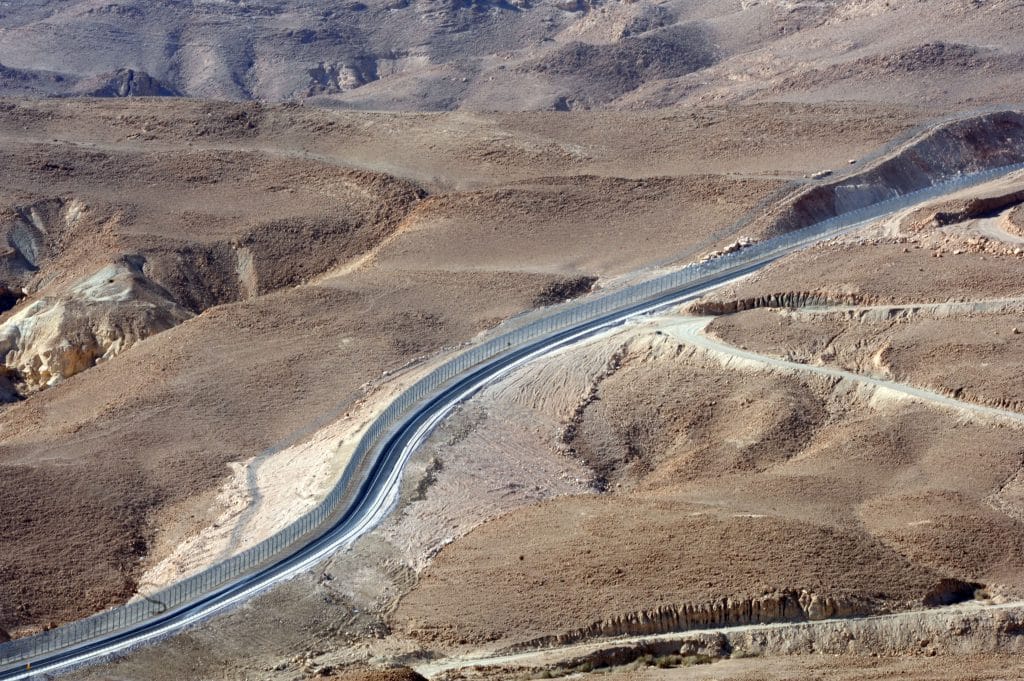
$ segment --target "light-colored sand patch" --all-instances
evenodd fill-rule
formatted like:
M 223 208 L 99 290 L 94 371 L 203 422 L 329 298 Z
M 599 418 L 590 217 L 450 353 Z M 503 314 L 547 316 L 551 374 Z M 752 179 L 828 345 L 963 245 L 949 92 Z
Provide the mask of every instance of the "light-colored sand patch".
M 230 465 L 231 475 L 218 492 L 214 505 L 222 511 L 214 522 L 178 544 L 171 553 L 147 570 L 139 580 L 138 594 L 149 594 L 200 571 L 254 545 L 278 531 L 312 508 L 329 493 L 347 465 L 364 431 L 398 394 L 434 366 L 436 360 L 397 376 L 348 408 L 343 415 L 296 444 Z
M 542 360 L 527 363 L 482 390 L 432 434 L 407 477 L 419 476 L 430 484 L 383 527 L 380 533 L 400 551 L 404 561 L 416 571 L 423 569 L 437 552 L 484 521 L 522 506 L 558 496 L 590 492 L 589 474 L 579 462 L 558 452 L 559 434 L 580 404 L 584 404 L 605 370 L 615 337 L 602 335 L 598 340 L 553 353 Z

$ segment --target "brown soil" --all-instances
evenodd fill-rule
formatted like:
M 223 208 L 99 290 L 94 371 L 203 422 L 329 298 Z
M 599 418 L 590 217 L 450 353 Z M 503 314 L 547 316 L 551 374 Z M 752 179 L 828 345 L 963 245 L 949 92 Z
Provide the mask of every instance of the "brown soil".
M 1015 0 L 900 2 L 519 0 L 175 3 L 39 0 L 0 7 L 0 95 L 97 98 L 0 102 L 0 325 L 39 301 L 68 301 L 79 281 L 127 261 L 150 297 L 102 314 L 121 350 L 95 365 L 97 351 L 52 386 L 4 351 L 0 404 L 0 639 L 93 612 L 129 597 L 143 571 L 222 517 L 222 492 L 238 462 L 275 449 L 320 416 L 344 412 L 353 421 L 415 370 L 515 314 L 618 283 L 635 269 L 692 259 L 742 237 L 793 228 L 898 186 L 914 189 L 941 172 L 1021 159 L 1021 116 L 994 116 L 986 133 L 974 127 L 935 137 L 894 163 L 872 165 L 869 154 L 927 119 L 1001 102 L 1020 90 L 1024 20 Z M 980 596 L 1013 597 L 1024 594 L 1024 463 L 1018 430 L 963 413 L 898 399 L 856 383 L 736 363 L 689 345 L 655 320 L 522 368 L 464 405 L 440 427 L 409 468 L 400 509 L 355 546 L 230 613 L 76 678 L 417 680 L 410 667 L 457 649 L 547 643 L 703 625 L 858 616 Z M 1024 227 L 1019 206 L 963 197 L 897 223 L 784 260 L 714 298 L 721 309 L 809 302 L 904 303 L 1018 296 Z M 722 318 L 711 329 L 725 339 L 767 353 L 884 375 L 984 403 L 1019 409 L 1022 307 L 999 311 L 806 314 L 753 311 Z M 775 650 L 828 655 L 730 660 L 687 668 L 615 670 L 611 679 L 905 678 L 943 680 L 1024 676 L 1016 652 L 1022 632 L 1019 615 L 984 629 L 969 617 L 939 621 L 930 609 L 915 626 L 821 622 L 829 644 L 776 632 Z M 153 299 L 175 310 L 173 329 L 127 317 Z M 85 319 L 64 338 L 86 346 Z M 941 626 L 948 649 L 935 644 L 927 626 Z
M 4 431 L 4 496 L 7 502 L 5 541 L 19 541 L 26 550 L 6 555 L 3 603 L 11 605 L 5 620 L 10 626 L 70 618 L 130 595 L 154 528 L 149 523 L 153 513 L 172 508 L 201 524 L 212 509 L 188 509 L 188 500 L 198 492 L 215 487 L 226 474 L 225 463 L 250 457 L 348 395 L 357 394 L 362 384 L 403 361 L 475 333 L 487 323 L 527 305 L 551 280 L 543 277 L 501 275 L 450 277 L 439 290 L 429 276 L 406 276 L 403 288 L 394 287 L 393 275 L 364 276 L 341 285 L 298 289 L 215 310 L 150 340 L 122 356 L 126 360 L 106 363 L 0 413 Z M 53 489 L 74 502 L 75 514 L 62 513 L 53 503 Z M 449 295 L 462 299 L 461 315 L 455 320 L 443 311 Z M 52 536 L 69 537 L 57 547 L 48 540 Z
M 755 600 L 776 591 L 806 589 L 845 602 L 871 598 L 895 604 L 917 600 L 938 579 L 930 570 L 917 567 L 883 545 L 849 533 L 784 519 L 709 513 L 703 507 L 674 500 L 655 501 L 585 498 L 542 505 L 487 524 L 443 552 L 422 576 L 419 586 L 403 602 L 395 617 L 414 635 L 425 639 L 479 643 L 496 640 L 508 643 L 540 639 L 620 614 L 647 612 L 676 604 L 709 605 L 727 595 L 731 601 Z M 517 597 L 526 589 L 532 594 L 529 605 Z
M 1018 256 L 984 257 L 974 255 L 935 257 L 932 250 L 908 244 L 881 241 L 866 249 L 854 243 L 821 245 L 809 249 L 797 258 L 789 258 L 773 264 L 755 277 L 711 295 L 712 300 L 743 299 L 795 291 L 811 291 L 835 295 L 836 300 L 868 304 L 905 304 L 944 302 L 950 300 L 980 299 L 1016 296 L 1023 293 L 1019 278 L 1021 261 Z
M 567 259 L 584 272 L 623 272 L 682 254 L 700 238 L 712 236 L 711 224 L 725 226 L 739 220 L 758 200 L 783 186 L 778 181 L 693 175 L 673 178 L 662 177 L 631 180 L 590 176 L 558 177 L 491 190 L 436 196 L 416 214 L 415 229 L 399 242 L 390 244 L 381 251 L 381 258 L 404 268 L 451 268 L 549 271 L 563 268 Z
M 307 158 L 345 167 L 375 170 L 415 181 L 430 190 L 491 188 L 519 181 L 535 183 L 538 177 L 588 175 L 631 179 L 716 174 L 747 177 L 753 174 L 782 175 L 789 179 L 837 165 L 881 147 L 905 131 L 940 112 L 915 106 L 820 103 L 816 104 L 765 103 L 739 107 L 711 105 L 682 110 L 635 112 L 536 112 L 512 115 L 455 112 L 450 114 L 327 112 L 310 107 L 214 103 L 173 99 L 157 102 L 151 100 L 11 101 L 0 103 L 0 136 L 8 143 L 67 141 L 76 147 L 161 151 L 168 149 L 255 148 L 285 160 Z
M 760 606 L 762 615 L 752 615 L 750 602 L 793 589 L 832 599 L 832 612 L 841 615 L 921 605 L 940 578 L 951 577 L 1020 590 L 1017 567 L 1024 558 L 1019 517 L 995 510 L 985 501 L 1018 473 L 1022 459 L 1014 432 L 979 424 L 961 425 L 922 405 L 876 403 L 833 385 L 794 376 L 736 370 L 724 372 L 715 360 L 688 353 L 658 332 L 628 343 L 613 337 L 602 343 L 615 368 L 576 413 L 567 453 L 590 467 L 599 487 L 615 491 L 609 496 L 560 499 L 494 519 L 443 549 L 395 611 L 392 622 L 419 639 L 449 645 L 467 641 L 500 647 L 535 640 L 574 640 L 577 629 L 589 636 L 647 632 L 704 621 L 701 616 L 675 614 L 711 607 L 711 623 L 728 624 L 808 617 L 808 613 Z M 572 352 L 552 361 L 565 372 L 573 366 Z
M 908 111 L 840 106 L 762 106 L 688 114 L 595 114 L 588 118 L 535 114 L 526 117 L 332 113 L 296 107 L 148 101 L 7 102 L 0 106 L 6 231 L 41 219 L 38 269 L 7 267 L 8 290 L 30 290 L 11 315 L 40 295 L 63 295 L 75 282 L 127 253 L 144 257 L 143 273 L 198 316 L 0 412 L 2 433 L 0 534 L 5 545 L 23 547 L 0 558 L 0 627 L 19 633 L 80 616 L 126 599 L 142 571 L 221 514 L 213 501 L 231 462 L 249 459 L 321 415 L 371 391 L 383 373 L 470 338 L 504 318 L 579 289 L 578 282 L 615 276 L 647 261 L 677 257 L 729 225 L 782 184 L 775 171 L 804 175 L 819 161 L 802 146 L 807 136 L 830 140 L 836 120 L 848 125 L 849 137 L 833 153 L 864 153 L 916 120 Z M 741 176 L 708 175 L 727 165 Z M 707 170 L 691 175 L 697 159 L 705 159 Z M 767 127 L 751 139 L 751 122 Z
M 1023 342 L 1019 331 L 1024 328 L 1024 312 L 993 314 L 965 313 L 950 317 L 934 318 L 926 311 L 902 317 L 897 310 L 891 320 L 850 318 L 846 313 L 794 315 L 764 310 L 757 310 L 719 318 L 711 326 L 713 333 L 733 343 L 740 343 L 755 351 L 805 362 L 830 364 L 854 371 L 882 376 L 981 404 L 1021 411 L 1024 406 L 1024 378 L 1019 361 Z

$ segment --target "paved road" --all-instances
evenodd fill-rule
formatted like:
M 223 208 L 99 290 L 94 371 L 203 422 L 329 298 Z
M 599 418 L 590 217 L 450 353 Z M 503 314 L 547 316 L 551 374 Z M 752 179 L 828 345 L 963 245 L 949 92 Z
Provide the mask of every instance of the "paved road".
M 279 583 L 306 571 L 338 550 L 348 546 L 379 523 L 397 503 L 399 487 L 405 464 L 440 421 L 458 405 L 486 385 L 526 362 L 618 326 L 639 315 L 649 314 L 696 298 L 713 289 L 735 281 L 759 269 L 779 256 L 775 255 L 755 262 L 738 265 L 732 269 L 636 305 L 525 344 L 477 366 L 414 410 L 386 439 L 365 483 L 344 515 L 321 535 L 294 553 L 271 565 L 211 592 L 198 600 L 127 629 L 54 652 L 27 665 L 8 666 L 0 670 L 1 680 L 37 678 L 103 659 L 135 647 L 156 641 L 228 609 Z
M 685 287 L 658 295 L 649 300 L 522 345 L 477 366 L 454 380 L 438 394 L 428 398 L 386 437 L 378 455 L 372 462 L 367 480 L 356 493 L 352 504 L 340 518 L 309 543 L 272 564 L 216 589 L 194 601 L 126 629 L 59 650 L 32 661 L 31 670 L 19 665 L 0 668 L 0 679 L 26 679 L 59 672 L 104 658 L 167 636 L 221 612 L 280 582 L 300 574 L 369 531 L 394 508 L 405 463 L 438 423 L 456 406 L 481 388 L 525 362 L 622 324 L 631 318 L 661 310 L 697 297 L 710 290 L 732 282 L 759 269 L 782 255 L 778 251 L 772 255 L 755 258 Z M 820 237 L 824 239 L 860 226 L 848 225 Z M 925 400 L 933 394 L 917 391 Z M 799 250 L 802 246 L 793 246 L 785 252 Z M 975 407 L 999 413 L 1003 410 Z M 957 401 L 935 395 L 939 400 Z

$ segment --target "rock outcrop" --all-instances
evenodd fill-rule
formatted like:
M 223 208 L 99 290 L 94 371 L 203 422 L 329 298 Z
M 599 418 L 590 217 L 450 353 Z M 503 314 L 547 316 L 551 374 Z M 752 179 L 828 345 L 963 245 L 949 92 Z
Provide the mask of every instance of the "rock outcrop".
M 77 220 L 84 208 L 80 201 L 49 198 L 26 204 L 0 209 L 0 281 L 3 285 L 3 298 L 9 302 L 11 297 L 21 298 L 21 288 L 27 285 L 53 250 L 51 242 L 57 235 Z
M 372 669 L 355 667 L 338 671 L 326 670 L 322 668 L 318 670 L 315 675 L 326 678 L 326 681 L 426 681 L 425 677 L 408 667 L 403 666 L 394 668 Z
M 679 643 L 679 654 L 685 657 L 692 656 L 703 656 L 711 658 L 725 658 L 731 653 L 731 647 L 728 640 L 724 634 L 717 632 L 701 632 L 685 636 Z
M 610 617 L 582 628 L 557 635 L 539 638 L 516 648 L 526 648 L 560 646 L 598 637 L 632 636 L 721 627 L 782 622 L 798 622 L 868 615 L 875 609 L 871 604 L 811 593 L 805 590 L 784 590 L 753 598 L 732 599 L 726 598 L 707 603 L 663 606 L 651 611 L 643 611 Z
M 689 310 L 698 315 L 721 315 L 759 308 L 796 308 L 816 306 L 853 305 L 870 305 L 880 302 L 861 295 L 807 291 L 796 291 L 760 295 L 762 296 L 728 300 L 702 300 L 694 302 Z
M 64 294 L 43 297 L 18 310 L 0 325 L 0 351 L 7 382 L 23 396 L 54 384 L 116 355 L 149 336 L 175 326 L 194 315 L 174 301 L 165 290 L 145 276 L 142 270 L 143 259 L 129 256 L 100 270 L 90 277 L 74 285 Z
M 962 174 L 1024 162 L 1024 114 L 1014 111 L 1002 111 L 949 123 L 908 142 L 894 154 L 856 173 L 801 190 L 759 222 L 767 235 L 783 234 L 897 196 L 908 194 Z
M 144 71 L 139 71 L 128 68 L 123 68 L 111 73 L 84 80 L 78 88 L 76 94 L 95 97 L 137 97 L 178 96 L 178 92 L 171 87 L 154 78 Z
M 735 241 L 718 250 L 712 251 L 701 258 L 700 262 L 703 263 L 711 261 L 722 256 L 737 252 L 754 244 L 757 241 L 746 237 L 741 237 Z
M 934 206 L 917 210 L 910 214 L 903 222 L 911 231 L 941 227 L 992 214 L 1017 205 L 1024 202 L 1024 189 L 994 196 L 947 201 Z
M 579 276 L 556 280 L 546 285 L 533 301 L 533 306 L 542 306 L 560 303 L 590 292 L 597 281 L 597 277 L 591 276 Z
M 768 628 L 756 631 L 730 631 L 725 633 L 733 650 L 755 655 L 804 654 L 906 655 L 971 654 L 998 652 L 1005 654 L 1024 653 L 1024 610 L 1017 608 L 1000 610 L 980 608 L 970 609 L 927 610 L 875 618 L 837 622 L 802 623 L 790 627 Z
M 965 582 L 957 579 L 943 578 L 923 597 L 923 605 L 930 607 L 944 606 L 959 603 L 973 599 L 978 591 L 984 589 L 984 585 L 972 582 Z
M 546 668 L 555 677 L 589 669 L 602 669 L 643 662 L 649 665 L 659 666 L 659 661 L 666 666 L 676 666 L 686 664 L 685 660 L 696 661 L 709 661 L 727 658 L 732 652 L 730 641 L 722 632 L 696 632 L 681 635 L 677 638 L 662 640 L 655 639 L 636 643 L 604 646 L 597 650 L 563 660 Z
M 1005 221 L 1004 226 L 1009 233 L 1024 236 L 1024 204 L 1015 207 L 1009 212 Z
M 1024 652 L 1024 609 L 1018 606 L 1004 609 L 971 608 L 919 611 L 862 619 L 798 623 L 787 626 L 684 633 L 674 636 L 618 643 L 611 641 L 597 649 L 531 668 L 540 671 L 557 672 L 548 675 L 559 676 L 576 671 L 620 666 L 640 661 L 657 666 L 659 657 L 669 666 L 686 665 L 688 660 L 705 661 L 733 657 L 799 654 L 886 656 L 923 656 L 997 653 L 1007 655 Z

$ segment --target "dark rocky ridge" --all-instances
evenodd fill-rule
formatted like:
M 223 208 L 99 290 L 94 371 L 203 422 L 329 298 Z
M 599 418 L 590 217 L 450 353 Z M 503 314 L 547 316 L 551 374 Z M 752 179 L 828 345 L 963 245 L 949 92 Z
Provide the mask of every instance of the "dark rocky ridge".
M 26 96 L 142 97 L 163 96 L 181 96 L 179 91 L 145 72 L 131 68 L 118 68 L 112 72 L 83 76 L 78 74 L 39 70 L 13 68 L 0 63 L 0 94 Z
M 101 97 L 156 96 L 176 96 L 180 94 L 174 89 L 155 79 L 146 72 L 123 67 L 112 74 L 103 75 L 83 81 L 78 88 L 78 92 L 86 96 Z
M 634 29 L 627 30 L 625 37 L 617 43 L 597 45 L 573 42 L 524 67 L 525 70 L 572 79 L 576 84 L 568 86 L 567 108 L 589 108 L 610 101 L 648 81 L 679 77 L 710 66 L 716 61 L 716 52 L 706 28 L 694 23 L 655 30 L 633 37 Z

